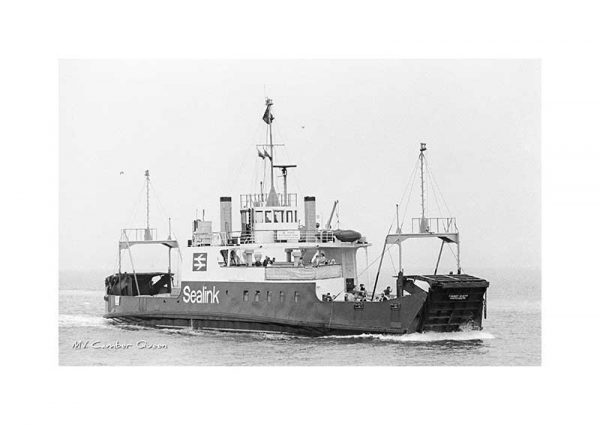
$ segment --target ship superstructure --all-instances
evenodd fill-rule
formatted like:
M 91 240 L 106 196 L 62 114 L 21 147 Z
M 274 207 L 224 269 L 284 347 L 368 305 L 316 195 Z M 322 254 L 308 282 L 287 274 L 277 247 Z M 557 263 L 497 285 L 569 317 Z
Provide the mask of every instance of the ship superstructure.
M 455 218 L 427 218 L 423 204 L 421 217 L 413 221 L 413 227 L 408 234 L 398 226 L 397 231 L 386 236 L 382 258 L 389 243 L 399 247 L 399 270 L 394 288 L 386 288 L 380 295 L 377 290 L 381 261 L 372 293 L 368 293 L 357 271 L 357 253 L 371 246 L 358 231 L 331 229 L 331 221 L 337 202 L 326 225 L 321 227 L 316 218 L 316 198 L 305 195 L 300 206 L 297 193 L 288 193 L 288 170 L 297 167 L 292 164 L 276 164 L 272 127 L 273 122 L 272 99 L 267 99 L 263 120 L 268 126 L 266 143 L 257 145 L 259 157 L 268 162 L 270 178 L 266 190 L 262 181 L 259 193 L 243 194 L 239 197 L 240 230 L 233 231 L 233 202 L 230 196 L 220 197 L 220 220 L 218 232 L 213 230 L 212 222 L 202 219 L 194 219 L 191 237 L 183 247 L 170 236 L 158 241 L 147 214 L 146 229 L 123 229 L 119 249 L 119 271 L 106 279 L 106 317 L 119 321 L 159 326 L 290 332 L 299 332 L 308 334 L 399 333 L 426 331 L 454 331 L 466 326 L 480 330 L 488 281 L 462 273 L 458 255 L 456 273 L 445 275 L 431 274 L 404 276 L 402 266 L 402 243 L 412 238 L 439 238 L 443 244 L 460 244 Z M 133 266 L 132 247 L 141 244 L 163 245 L 169 249 L 168 270 L 164 273 L 123 272 L 120 257 L 126 250 Z M 178 249 L 179 271 L 176 276 L 171 270 L 172 249 Z M 275 170 L 280 170 L 283 178 L 283 192 L 279 194 L 275 187 Z M 423 183 L 423 157 L 426 146 L 421 144 L 421 179 Z M 149 172 L 145 176 L 149 185 Z

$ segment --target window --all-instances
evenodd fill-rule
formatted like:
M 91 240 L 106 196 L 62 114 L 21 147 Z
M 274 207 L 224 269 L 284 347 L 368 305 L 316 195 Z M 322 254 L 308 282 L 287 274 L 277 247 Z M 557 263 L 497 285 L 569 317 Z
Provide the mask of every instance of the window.
M 297 217 L 297 211 L 294 211 L 294 222 L 298 222 Z
M 259 302 L 260 300 L 260 291 L 257 290 L 255 293 L 254 302 Z
M 246 290 L 244 290 L 243 293 L 243 301 L 247 302 L 249 297 L 249 292 Z
M 285 293 L 282 291 L 280 291 L 280 303 L 284 303 L 285 299 Z
M 267 291 L 267 302 L 270 303 L 271 303 L 272 299 L 272 295 L 271 291 Z
M 283 222 L 283 216 L 284 212 L 281 210 L 278 210 L 274 211 L 274 222 L 277 223 Z
M 294 297 L 294 302 L 296 302 L 296 304 L 299 300 L 299 293 L 296 291 L 295 290 Z
M 255 223 L 263 223 L 264 221 L 264 216 L 263 211 L 255 211 L 254 213 L 254 217 Z
M 271 223 L 272 221 L 272 211 L 265 211 L 265 223 Z
M 294 222 L 293 217 L 293 211 L 286 211 L 286 222 L 290 223 Z

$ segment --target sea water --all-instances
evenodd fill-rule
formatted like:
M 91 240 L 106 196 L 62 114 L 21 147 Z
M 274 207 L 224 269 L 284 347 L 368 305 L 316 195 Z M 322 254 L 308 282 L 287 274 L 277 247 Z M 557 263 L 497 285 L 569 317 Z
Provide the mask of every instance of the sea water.
M 127 325 L 116 325 L 102 317 L 104 310 L 104 277 L 110 272 L 61 272 L 59 280 L 59 365 L 297 365 L 302 366 L 321 365 L 344 365 L 401 366 L 405 365 L 456 366 L 491 365 L 539 365 L 541 361 L 541 280 L 539 271 L 528 269 L 500 270 L 484 269 L 470 272 L 489 280 L 487 319 L 483 323 L 484 330 L 447 333 L 432 332 L 399 336 L 371 334 L 352 336 L 311 337 L 261 332 L 231 332 L 183 329 L 156 329 Z

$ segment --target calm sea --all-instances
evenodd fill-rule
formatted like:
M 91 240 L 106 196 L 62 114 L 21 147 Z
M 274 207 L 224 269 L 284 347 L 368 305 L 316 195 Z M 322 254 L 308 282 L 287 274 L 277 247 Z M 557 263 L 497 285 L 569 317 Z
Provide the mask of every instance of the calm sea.
M 59 297 L 59 364 L 64 365 L 334 365 L 380 365 L 384 366 L 423 365 L 458 366 L 487 365 L 541 365 L 541 280 L 539 271 L 524 269 L 515 270 L 468 270 L 473 274 L 486 278 L 490 281 L 488 297 L 488 312 L 483 331 L 472 332 L 414 334 L 402 336 L 370 335 L 347 337 L 302 337 L 290 335 L 259 333 L 239 333 L 193 330 L 161 330 L 130 326 L 118 326 L 102 318 L 104 310 L 103 293 L 104 277 L 110 272 L 60 272 Z M 87 342 L 88 348 L 76 348 L 77 342 Z

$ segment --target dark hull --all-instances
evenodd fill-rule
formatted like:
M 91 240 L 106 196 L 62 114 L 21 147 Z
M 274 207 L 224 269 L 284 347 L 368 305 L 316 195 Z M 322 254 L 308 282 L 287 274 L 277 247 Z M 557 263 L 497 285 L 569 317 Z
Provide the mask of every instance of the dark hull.
M 217 291 L 216 302 L 201 303 L 186 302 L 188 292 L 183 291 L 177 296 L 106 296 L 106 317 L 120 323 L 159 327 L 218 329 L 240 331 L 255 331 L 293 333 L 307 335 L 348 335 L 369 333 L 386 334 L 403 334 L 415 332 L 432 331 L 444 332 L 457 331 L 466 326 L 476 329 L 481 329 L 487 281 L 454 282 L 450 285 L 433 285 L 428 292 L 421 290 L 415 286 L 406 285 L 408 294 L 400 298 L 379 302 L 324 302 L 315 297 L 315 284 L 307 282 L 288 283 L 274 282 L 183 282 L 182 286 L 198 291 L 207 287 Z
M 269 322 L 251 321 L 232 319 L 198 318 L 193 319 L 183 318 L 174 318 L 143 316 L 120 316 L 111 319 L 117 324 L 141 326 L 152 328 L 187 329 L 196 329 L 214 330 L 234 332 L 261 332 L 293 334 L 313 337 L 335 335 L 360 335 L 370 332 L 366 331 L 347 329 L 337 329 L 317 326 L 309 324 L 289 324 Z M 380 333 L 390 333 L 381 331 Z

